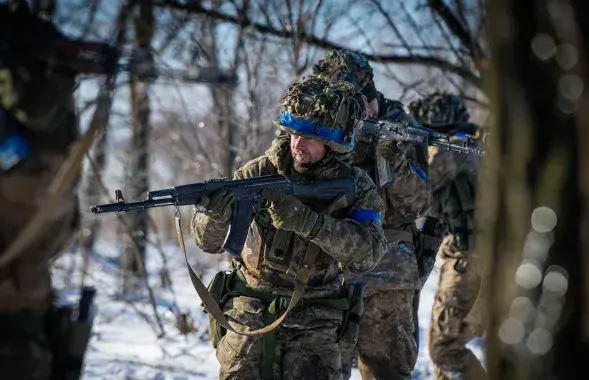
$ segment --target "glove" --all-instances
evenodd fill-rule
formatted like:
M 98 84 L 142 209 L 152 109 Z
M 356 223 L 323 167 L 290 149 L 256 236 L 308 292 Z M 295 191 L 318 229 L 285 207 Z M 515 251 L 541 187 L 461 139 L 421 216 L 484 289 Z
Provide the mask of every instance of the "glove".
M 377 148 L 377 155 L 380 155 L 388 161 L 392 163 L 396 162 L 399 156 L 405 153 L 405 143 L 399 142 L 392 140 L 382 140 L 382 139 L 378 141 Z
M 210 198 L 207 196 L 203 196 L 197 206 L 197 211 L 202 213 L 212 220 L 218 223 L 223 223 L 228 222 L 231 218 L 232 212 L 232 208 L 235 198 L 234 191 L 220 190 L 211 195 Z
M 273 226 L 277 229 L 280 229 L 292 231 L 304 237 L 309 236 L 319 219 L 319 214 L 308 207 L 295 197 L 272 191 L 262 191 L 261 196 L 270 201 L 271 205 L 268 210 L 271 217 Z

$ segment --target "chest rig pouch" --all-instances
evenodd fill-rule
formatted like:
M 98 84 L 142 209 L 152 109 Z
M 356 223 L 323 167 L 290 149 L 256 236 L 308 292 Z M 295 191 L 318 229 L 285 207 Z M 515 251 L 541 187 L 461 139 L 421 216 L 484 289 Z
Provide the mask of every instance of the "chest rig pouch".
M 252 250 L 251 255 L 253 260 L 248 260 L 248 264 L 256 266 L 255 270 L 259 272 L 261 265 L 287 276 L 296 276 L 299 267 L 304 264 L 306 255 L 310 253 L 315 257 L 313 268 L 313 277 L 320 275 L 323 280 L 321 272 L 330 266 L 335 261 L 315 244 L 293 232 L 274 228 L 268 215 L 261 218 L 252 224 L 246 245 Z M 344 196 L 339 196 L 327 208 L 315 211 L 338 218 L 342 218 L 346 209 L 353 204 L 353 200 L 348 199 Z M 308 282 L 313 285 L 313 279 Z
M 255 266 L 258 273 L 262 265 L 286 276 L 296 276 L 299 268 L 307 263 L 310 255 L 315 257 L 312 276 L 309 280 L 310 285 L 314 284 L 313 278 L 322 281 L 327 273 L 321 273 L 334 264 L 335 259 L 328 255 L 315 244 L 291 231 L 276 229 L 272 226 L 270 216 L 266 213 L 262 213 L 251 226 L 246 245 L 251 251 L 252 259 L 247 260 L 248 266 Z M 340 196 L 332 201 L 329 207 L 321 209 L 313 206 L 313 200 L 300 199 L 306 204 L 317 212 L 337 218 L 343 218 L 347 209 L 354 203 L 355 199 L 349 199 L 345 196 Z M 349 169 L 341 171 L 340 178 L 351 174 Z

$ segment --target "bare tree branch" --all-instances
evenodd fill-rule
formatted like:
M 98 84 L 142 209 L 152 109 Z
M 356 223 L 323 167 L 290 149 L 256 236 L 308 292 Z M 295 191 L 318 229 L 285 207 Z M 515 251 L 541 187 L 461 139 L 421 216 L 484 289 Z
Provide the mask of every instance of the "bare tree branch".
M 412 52 L 412 48 L 399 30 L 389 14 L 383 7 L 379 0 L 370 0 L 374 6 L 375 6 L 385 19 L 387 23 L 395 33 L 404 48 L 411 54 Z
M 297 38 L 309 44 L 326 49 L 347 49 L 347 48 L 339 44 L 302 31 L 298 33 L 292 30 L 280 30 L 268 25 L 264 25 L 242 16 L 235 16 L 220 12 L 216 10 L 208 9 L 197 3 L 181 3 L 175 0 L 156 0 L 155 4 L 157 6 L 183 10 L 190 13 L 205 15 L 210 18 L 234 24 L 244 28 L 249 27 L 259 32 L 287 39 L 292 39 Z M 460 76 L 477 86 L 480 86 L 480 78 L 468 68 L 457 66 L 447 61 L 437 57 L 431 56 L 426 56 L 414 54 L 410 55 L 382 55 L 372 54 L 352 49 L 349 49 L 363 55 L 369 60 L 382 63 L 409 64 L 416 64 L 435 67 L 445 71 L 451 72 Z
M 443 0 L 428 0 L 429 5 L 440 17 L 444 22 L 450 31 L 460 40 L 462 44 L 470 50 L 475 61 L 478 61 L 485 57 L 482 49 L 478 42 L 473 37 L 467 28 L 445 3 Z

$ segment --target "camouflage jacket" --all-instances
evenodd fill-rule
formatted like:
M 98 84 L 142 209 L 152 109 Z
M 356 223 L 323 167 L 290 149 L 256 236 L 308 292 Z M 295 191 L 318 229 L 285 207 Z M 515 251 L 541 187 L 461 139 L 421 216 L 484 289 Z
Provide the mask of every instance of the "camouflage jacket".
M 474 233 L 475 190 L 477 182 L 479 157 L 473 155 L 459 154 L 445 150 L 440 150 L 436 147 L 429 147 L 429 159 L 430 167 L 429 176 L 434 198 L 434 202 L 430 215 L 439 218 L 443 219 L 451 235 L 456 231 L 463 231 L 467 234 L 463 238 L 471 245 Z M 465 131 L 460 127 L 450 133 Z M 460 251 L 459 247 L 455 246 L 451 250 Z M 467 133 L 473 133 L 469 129 Z M 467 125 L 472 128 L 472 124 Z
M 389 245 L 387 252 L 375 269 L 361 276 L 363 280 L 371 280 L 398 288 L 414 288 L 419 284 L 414 237 L 416 233 L 415 220 L 428 213 L 432 203 L 432 193 L 427 179 L 428 165 L 426 159 L 418 160 L 418 150 L 410 145 L 398 154 L 396 162 L 389 162 L 393 169 L 395 178 L 392 184 L 380 189 L 381 196 L 386 203 L 385 217 L 383 226 Z M 354 165 L 362 168 L 375 180 L 376 143 L 366 143 L 358 140 L 354 153 Z M 403 108 L 402 103 L 386 99 L 382 94 L 378 92 L 379 110 L 379 119 L 396 119 L 408 117 Z M 352 276 L 347 276 L 357 281 L 360 276 Z
M 78 124 L 73 94 L 75 87 L 75 76 L 48 70 L 41 62 L 29 62 L 24 66 L 3 67 L 0 63 L 0 162 L 11 162 L 10 166 L 0 165 L 6 171 L 0 173 L 0 254 L 12 244 L 20 232 L 38 211 L 38 207 L 44 203 L 48 194 L 47 189 L 68 156 L 68 146 L 78 138 Z M 56 211 L 47 219 L 43 228 L 36 232 L 32 246 L 17 260 L 0 271 L 0 310 L 45 307 L 51 305 L 51 284 L 48 262 L 59 254 L 71 237 L 78 224 L 77 181 L 74 181 L 59 201 Z M 17 160 L 2 161 L 8 156 L 5 142 L 17 138 L 27 142 L 29 151 Z
M 312 241 L 322 249 L 308 284 L 304 297 L 322 297 L 331 296 L 340 291 L 342 264 L 351 270 L 361 272 L 371 270 L 383 256 L 385 240 L 380 222 L 360 223 L 349 218 L 355 210 L 369 210 L 379 213 L 383 210 L 383 203 L 372 180 L 361 170 L 351 166 L 351 156 L 331 152 L 312 173 L 299 174 L 293 170 L 289 135 L 284 135 L 277 138 L 263 156 L 251 161 L 236 171 L 234 178 L 248 178 L 265 175 L 280 174 L 293 179 L 323 179 L 352 176 L 356 185 L 356 196 L 353 204 L 325 217 L 323 227 Z M 292 265 L 300 263 L 309 245 L 309 240 L 290 231 L 277 230 L 272 226 L 270 216 L 266 210 L 261 210 L 256 213 L 252 222 L 241 258 L 244 273 L 249 284 L 257 288 L 271 291 L 275 294 L 291 295 L 294 282 L 292 274 L 287 272 Z M 219 253 L 228 230 L 228 223 L 216 223 L 203 214 L 195 213 L 191 223 L 192 232 L 197 244 L 204 252 Z M 310 207 L 318 213 L 330 205 L 310 199 L 302 199 Z
M 386 208 L 384 225 L 396 228 L 403 228 L 414 223 L 416 219 L 427 214 L 432 204 L 432 192 L 427 178 L 428 164 L 425 159 L 418 160 L 418 149 L 412 146 L 408 146 L 398 155 L 396 162 L 391 162 L 395 177 L 394 182 L 386 188 L 380 190 L 386 200 Z M 376 143 L 368 143 L 358 140 L 354 153 L 354 165 L 362 168 L 375 180 Z M 402 103 L 387 99 L 379 92 L 379 119 L 395 119 L 408 117 L 403 109 Z

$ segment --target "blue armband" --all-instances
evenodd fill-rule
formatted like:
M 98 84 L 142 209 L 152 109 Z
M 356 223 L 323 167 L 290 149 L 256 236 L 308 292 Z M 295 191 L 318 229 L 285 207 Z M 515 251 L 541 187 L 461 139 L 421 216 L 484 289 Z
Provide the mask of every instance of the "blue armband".
M 467 136 L 471 136 L 468 133 L 464 132 L 457 132 L 452 135 L 452 136 L 457 138 L 462 139 L 466 138 Z
M 28 140 L 17 132 L 15 132 L 0 141 L 0 172 L 6 172 L 17 164 L 25 159 L 29 155 L 30 149 L 30 144 Z
M 420 178 L 427 182 L 428 181 L 428 177 L 424 170 L 423 170 L 419 164 L 415 163 L 411 165 L 412 168 Z
M 381 224 L 381 218 L 379 213 L 372 210 L 354 210 L 349 217 L 349 218 L 357 222 L 362 223 L 368 223 L 373 221 L 377 223 L 377 224 Z

